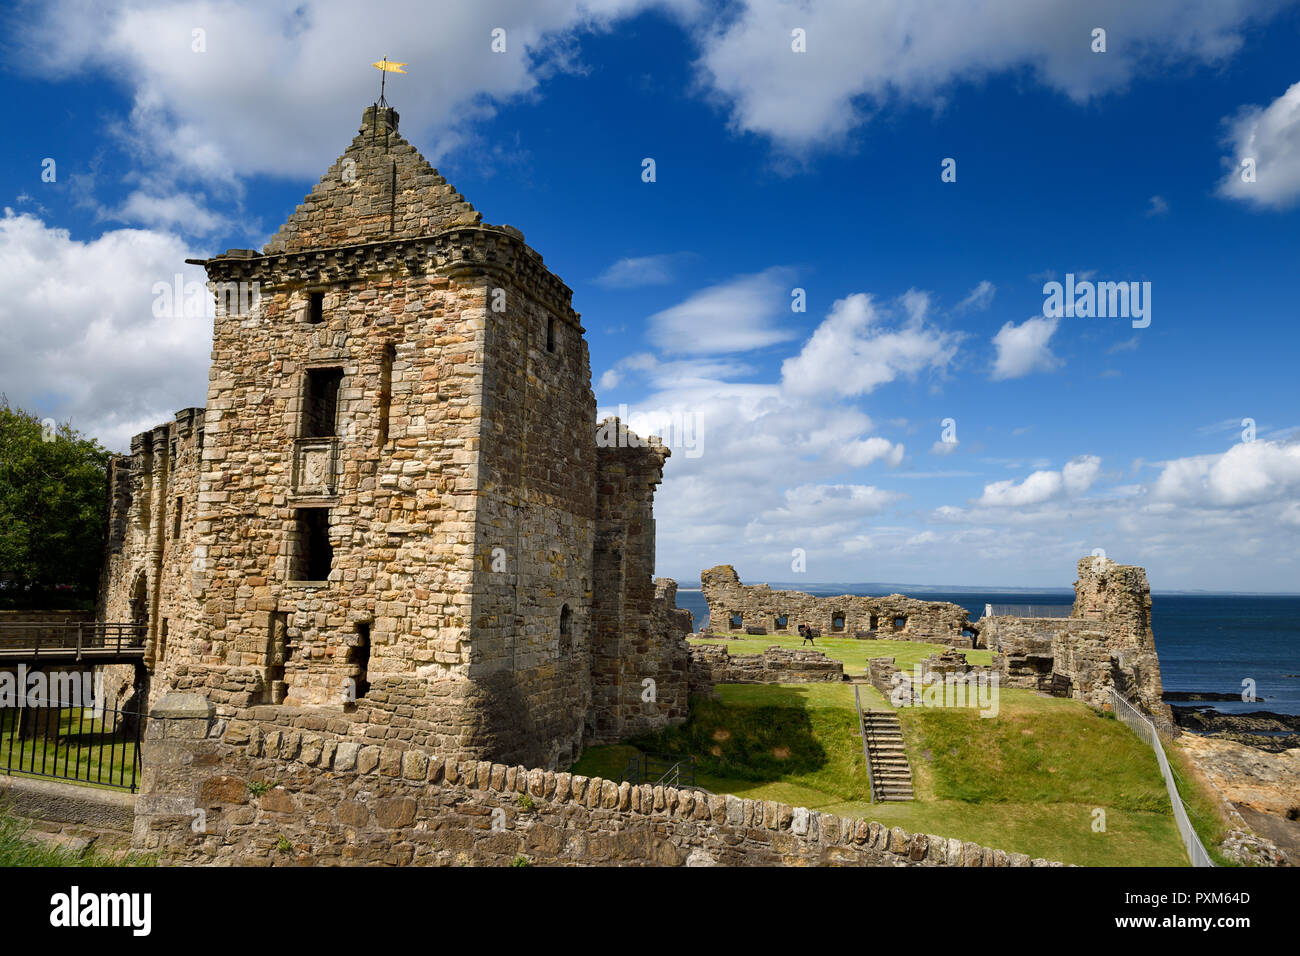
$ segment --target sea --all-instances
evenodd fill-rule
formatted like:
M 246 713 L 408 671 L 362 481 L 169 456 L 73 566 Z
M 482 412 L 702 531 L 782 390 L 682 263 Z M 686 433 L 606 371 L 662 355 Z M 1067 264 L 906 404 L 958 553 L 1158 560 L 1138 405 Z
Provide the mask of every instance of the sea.
M 1245 680 L 1254 681 L 1255 701 L 1171 702 L 1176 705 L 1212 707 L 1222 713 L 1266 711 L 1300 716 L 1300 595 L 1155 594 L 1152 598 L 1152 627 L 1160 662 L 1164 689 L 1168 692 L 1208 692 L 1241 695 Z M 1073 601 L 1073 592 L 955 591 L 927 590 L 910 593 L 919 600 L 952 602 L 967 609 L 973 622 L 979 619 L 986 604 L 1070 606 Z M 709 611 L 700 589 L 677 591 L 677 605 L 693 612 L 697 631 L 707 621 Z M 840 586 L 830 588 L 802 585 L 797 589 L 818 596 L 849 594 L 880 597 L 890 591 Z

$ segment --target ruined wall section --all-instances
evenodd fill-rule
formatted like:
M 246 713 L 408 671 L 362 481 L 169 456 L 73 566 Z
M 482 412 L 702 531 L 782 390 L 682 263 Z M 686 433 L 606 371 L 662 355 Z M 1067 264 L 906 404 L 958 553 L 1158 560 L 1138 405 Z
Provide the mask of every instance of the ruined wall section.
M 199 605 L 185 572 L 193 558 L 197 488 L 203 433 L 203 409 L 187 408 L 176 413 L 174 420 L 134 436 L 130 455 L 113 457 L 108 468 L 108 535 L 96 611 L 98 621 L 146 624 L 145 669 L 155 671 L 175 636 L 190 632 L 199 618 Z M 131 698 L 133 688 L 143 687 L 144 677 L 134 665 L 111 665 L 102 668 L 104 693 L 110 706 L 123 706 Z
M 774 684 L 843 681 L 844 675 L 842 662 L 828 658 L 820 651 L 777 647 L 769 647 L 759 654 L 732 654 L 724 644 L 698 643 L 690 646 L 690 681 L 692 694 L 710 694 L 716 684 L 743 683 L 769 683 Z
M 653 579 L 655 556 L 654 494 L 670 451 L 652 436 L 644 441 L 616 418 L 608 418 L 596 427 L 598 517 L 594 561 L 593 641 L 590 663 L 593 679 L 593 694 L 587 744 L 609 743 L 686 720 L 689 704 L 689 614 L 675 607 L 676 583 L 668 579 Z
M 1040 678 L 1058 674 L 1071 678 L 1071 695 L 1101 710 L 1109 710 L 1111 687 L 1143 707 L 1154 719 L 1159 730 L 1173 733 L 1172 714 L 1162 698 L 1163 690 L 1151 621 L 1151 595 L 1144 568 L 1119 565 L 1109 559 L 1089 556 L 1079 560 L 1072 617 L 1064 619 L 997 616 L 980 619 L 981 633 L 989 642 L 1005 686 L 1035 688 Z
M 1106 706 L 1111 685 L 1125 697 L 1137 702 L 1162 725 L 1172 726 L 1172 713 L 1163 700 L 1163 688 L 1151 619 L 1151 593 L 1144 568 L 1120 565 L 1104 557 L 1087 557 L 1079 560 L 1072 619 L 1094 623 L 1094 629 L 1064 632 L 1053 647 L 1058 670 L 1071 675 L 1083 689 L 1084 699 L 1095 706 Z
M 763 627 L 762 633 L 797 634 L 800 623 L 819 629 L 823 637 L 835 636 L 931 642 L 966 648 L 980 645 L 965 608 L 946 602 L 928 602 L 895 594 L 879 598 L 847 595 L 825 598 L 795 591 L 772 590 L 768 585 L 742 585 L 733 566 L 725 565 L 705 570 L 701 576 L 703 594 L 710 608 L 709 630 L 716 633 L 747 630 L 752 627 Z

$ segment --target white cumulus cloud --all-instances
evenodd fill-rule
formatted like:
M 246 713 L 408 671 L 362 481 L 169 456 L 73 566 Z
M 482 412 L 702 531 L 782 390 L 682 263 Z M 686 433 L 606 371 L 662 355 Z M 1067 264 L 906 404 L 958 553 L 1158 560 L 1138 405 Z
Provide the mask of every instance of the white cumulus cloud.
M 830 312 L 796 356 L 784 360 L 782 367 L 782 387 L 793 395 L 832 394 L 848 397 L 866 394 L 900 377 L 914 377 L 925 371 L 943 373 L 957 356 L 959 336 L 928 325 L 929 297 L 913 291 L 901 299 L 907 316 L 900 326 L 885 327 L 883 323 L 890 317 L 889 311 L 878 306 L 870 293 L 856 293 L 834 302 Z
M 1296 82 L 1267 107 L 1250 106 L 1243 108 L 1229 123 L 1229 141 L 1233 154 L 1225 164 L 1230 168 L 1218 186 L 1221 195 L 1266 208 L 1282 208 L 1292 205 L 1300 196 L 1300 82 Z M 1254 160 L 1254 182 L 1243 179 L 1242 160 Z
M 996 350 L 991 378 L 995 380 L 1019 378 L 1038 371 L 1050 371 L 1060 365 L 1062 361 L 1049 349 L 1049 343 L 1059 324 L 1059 318 L 1034 317 L 1017 326 L 1011 322 L 1006 322 L 992 340 Z

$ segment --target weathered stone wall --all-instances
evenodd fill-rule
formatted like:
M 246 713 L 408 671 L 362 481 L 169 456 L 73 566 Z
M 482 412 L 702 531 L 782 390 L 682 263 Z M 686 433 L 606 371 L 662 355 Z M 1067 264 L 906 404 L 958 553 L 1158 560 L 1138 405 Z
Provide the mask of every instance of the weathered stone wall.
M 1086 557 L 1079 561 L 1072 615 L 1069 619 L 998 617 L 983 618 L 980 622 L 981 632 L 988 641 L 1006 686 L 1035 688 L 1039 677 L 1056 673 L 1070 678 L 1072 695 L 1103 711 L 1110 708 L 1110 691 L 1112 687 L 1150 713 L 1161 732 L 1173 734 L 1172 714 L 1162 698 L 1163 692 L 1157 653 L 1150 623 L 1151 595 L 1145 572 L 1141 567 L 1119 565 L 1103 557 Z
M 670 451 L 656 440 L 643 442 L 615 417 L 601 422 L 596 432 L 598 517 L 593 566 L 593 640 L 591 664 L 593 687 L 588 743 L 608 743 L 686 720 L 689 706 L 689 651 L 685 637 L 690 631 L 690 615 L 675 607 L 676 583 L 668 579 L 653 579 L 656 541 L 652 499 Z
M 758 654 L 731 654 L 725 645 L 705 643 L 690 645 L 692 693 L 709 693 L 716 684 L 739 683 L 794 683 L 840 681 L 844 678 L 842 662 L 828 658 L 820 651 L 785 648 L 773 646 Z
M 611 781 L 506 764 L 459 760 L 404 746 L 381 746 L 364 739 L 345 739 L 320 726 L 319 717 L 287 708 L 255 708 L 222 721 L 208 702 L 191 694 L 162 699 L 149 724 L 144 750 L 145 782 L 137 803 L 133 848 L 157 854 L 163 864 L 285 865 L 507 865 L 524 861 L 541 865 L 733 865 L 1042 866 L 1059 865 L 977 845 L 768 802 Z
M 946 602 L 927 602 L 895 594 L 880 598 L 857 596 L 818 597 L 795 591 L 773 591 L 768 585 L 742 585 L 733 566 L 725 565 L 705 570 L 701 576 L 703 593 L 710 612 L 709 627 L 711 631 L 746 631 L 753 626 L 765 629 L 760 633 L 797 634 L 800 623 L 820 629 L 821 635 L 932 642 L 960 647 L 983 646 L 965 608 Z
M 513 227 L 483 225 L 477 213 L 398 134 L 394 110 L 370 108 L 353 143 L 262 253 L 236 249 L 204 262 L 217 303 L 207 404 L 136 438 L 129 463 L 115 463 L 109 495 L 114 507 L 100 612 L 106 619 L 148 621 L 153 697 L 175 690 L 202 692 L 226 713 L 260 703 L 309 706 L 449 754 L 558 766 L 573 761 L 584 743 L 659 728 L 687 714 L 687 652 L 673 598 L 655 591 L 653 496 L 667 451 L 638 441 L 617 449 L 597 448 L 587 345 L 568 290 Z M 168 510 L 184 499 L 178 534 Z M 641 699 L 646 678 L 658 684 L 652 700 Z

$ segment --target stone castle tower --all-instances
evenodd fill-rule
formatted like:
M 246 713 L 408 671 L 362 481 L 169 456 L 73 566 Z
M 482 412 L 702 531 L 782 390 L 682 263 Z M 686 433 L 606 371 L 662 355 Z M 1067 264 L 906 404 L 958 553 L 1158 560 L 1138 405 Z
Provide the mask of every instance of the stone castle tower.
M 181 689 L 204 693 L 228 714 L 257 704 L 317 710 L 371 726 L 369 732 L 476 758 L 554 767 L 572 761 L 582 748 L 686 718 L 688 613 L 675 610 L 673 582 L 654 582 L 653 496 L 669 451 L 653 438 L 599 447 L 587 347 L 570 292 L 512 226 L 490 226 L 399 134 L 396 110 L 366 108 L 358 135 L 261 253 L 234 249 L 203 263 L 217 300 L 207 404 L 139 436 L 112 469 L 110 537 L 99 612 L 106 619 L 148 622 L 149 695 Z

